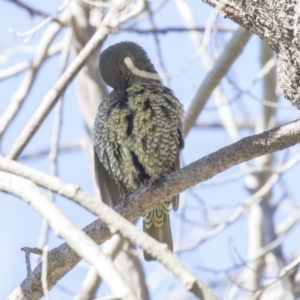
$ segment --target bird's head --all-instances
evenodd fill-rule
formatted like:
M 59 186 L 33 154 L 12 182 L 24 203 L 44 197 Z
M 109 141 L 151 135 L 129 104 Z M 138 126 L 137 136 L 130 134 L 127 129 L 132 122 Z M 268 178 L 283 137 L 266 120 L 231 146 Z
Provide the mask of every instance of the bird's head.
M 135 43 L 131 42 L 120 42 L 109 47 L 100 54 L 99 67 L 101 75 L 106 84 L 110 86 L 120 94 L 122 98 L 126 98 L 126 90 L 128 86 L 131 78 L 146 78 L 154 80 L 160 80 L 160 79 L 153 65 L 147 55 L 144 49 Z

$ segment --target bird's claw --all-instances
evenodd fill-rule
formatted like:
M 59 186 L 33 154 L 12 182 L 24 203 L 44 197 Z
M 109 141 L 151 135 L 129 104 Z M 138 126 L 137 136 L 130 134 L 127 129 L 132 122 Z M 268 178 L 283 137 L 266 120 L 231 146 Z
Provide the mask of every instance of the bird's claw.
M 123 204 L 127 204 L 128 202 L 128 198 L 129 194 L 122 194 L 118 200 L 118 203 L 123 202 L 125 203 Z
M 152 178 L 144 180 L 144 184 L 147 186 L 148 186 L 150 192 L 151 192 L 153 187 L 155 184 L 156 180 Z

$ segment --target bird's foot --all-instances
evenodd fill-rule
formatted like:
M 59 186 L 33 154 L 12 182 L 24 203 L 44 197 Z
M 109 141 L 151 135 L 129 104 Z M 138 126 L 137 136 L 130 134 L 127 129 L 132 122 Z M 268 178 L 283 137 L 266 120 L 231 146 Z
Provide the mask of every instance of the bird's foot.
M 148 186 L 150 192 L 152 192 L 153 185 L 154 187 L 155 185 L 157 180 L 153 178 L 148 179 L 144 180 L 145 187 L 146 186 Z
M 118 200 L 118 203 L 123 202 L 125 203 L 123 204 L 127 204 L 128 202 L 128 198 L 129 194 L 122 194 Z

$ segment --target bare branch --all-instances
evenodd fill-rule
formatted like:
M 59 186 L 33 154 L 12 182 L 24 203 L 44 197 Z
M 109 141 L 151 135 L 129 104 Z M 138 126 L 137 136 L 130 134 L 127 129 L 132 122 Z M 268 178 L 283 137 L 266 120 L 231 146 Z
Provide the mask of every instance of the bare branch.
M 45 218 L 57 234 L 65 239 L 70 246 L 82 257 L 94 264 L 97 269 L 98 273 L 109 285 L 113 292 L 119 291 L 123 295 L 129 294 L 129 291 L 125 289 L 124 282 L 115 282 L 115 286 L 110 285 L 113 274 L 104 274 L 101 268 L 99 271 L 101 257 L 102 269 L 107 264 L 108 257 L 104 261 L 103 253 L 99 251 L 97 247 L 93 249 L 92 243 L 86 238 L 84 243 L 77 243 L 74 241 L 84 240 L 85 234 L 77 230 L 75 226 L 67 219 L 63 220 L 63 215 L 53 203 L 42 195 L 38 190 L 32 191 L 34 186 L 30 181 L 23 179 L 24 182 L 18 177 L 0 171 L 1 175 L 0 184 L 0 189 L 6 192 L 12 193 L 28 202 Z M 158 259 L 180 279 L 186 288 L 192 292 L 200 299 L 204 298 L 210 300 L 217 299 L 205 284 L 202 282 L 180 262 L 165 245 L 160 243 L 145 233 L 140 231 L 132 224 L 125 219 L 120 217 L 117 213 L 105 204 L 94 199 L 87 195 L 82 191 L 78 191 L 84 198 L 79 203 L 91 211 L 95 213 L 108 224 L 110 232 L 114 233 L 118 231 L 126 238 L 134 242 L 145 250 L 154 257 Z M 96 253 L 96 248 L 98 251 L 97 256 L 93 257 Z M 12 188 L 18 184 L 18 188 Z M 29 187 L 31 188 L 29 197 Z M 55 221 L 52 216 L 56 216 Z M 118 277 L 113 280 L 118 281 Z M 26 187 L 28 191 L 26 195 Z
M 128 19 L 129 15 L 132 16 L 132 11 L 127 15 L 120 15 L 117 20 L 115 15 L 119 15 L 119 11 L 123 9 L 127 4 L 128 0 L 123 1 L 118 1 L 109 12 L 104 19 L 99 28 L 90 40 L 78 55 L 72 62 L 54 85 L 52 89 L 46 94 L 41 104 L 14 144 L 8 156 L 11 159 L 17 159 L 22 151 L 53 107 L 63 92 L 74 78 L 90 55 L 94 51 L 101 45 L 113 28 L 115 28 L 122 22 L 124 22 Z M 135 10 L 135 13 L 137 14 L 141 11 Z M 136 5 L 140 5 L 139 1 Z M 144 8 L 139 6 L 142 10 Z
M 158 59 L 158 63 L 162 72 L 164 81 L 165 81 L 168 86 L 168 77 L 163 75 L 167 74 L 167 71 L 163 60 L 161 46 L 160 39 L 156 32 L 155 33 L 156 27 L 156 26 L 154 18 L 154 14 L 149 4 L 149 2 L 145 1 L 146 7 L 146 11 L 147 11 L 149 16 L 149 20 L 151 27 L 153 31 L 153 35 L 156 48 L 156 51 Z
M 199 115 L 213 91 L 218 85 L 222 79 L 227 73 L 229 69 L 241 53 L 251 36 L 251 33 L 242 29 L 239 29 L 227 44 L 220 57 L 219 57 L 211 71 L 209 72 L 204 80 L 197 89 L 197 90 L 186 111 L 183 125 L 184 129 L 184 135 L 186 136 L 190 130 L 195 124 Z
M 69 143 L 63 144 L 60 145 L 58 149 L 59 152 L 67 152 L 75 150 L 79 150 L 83 148 L 85 143 L 84 139 L 80 140 L 77 140 Z M 21 161 L 39 158 L 47 156 L 50 152 L 50 148 L 44 148 L 46 149 L 41 149 L 34 152 L 28 153 L 25 154 L 20 156 L 19 160 Z
M 205 235 L 196 241 L 195 241 L 190 245 L 186 245 L 178 250 L 176 252 L 181 252 L 189 250 L 197 247 L 202 243 L 213 237 L 218 234 L 222 231 L 228 226 L 236 221 L 248 210 L 254 205 L 262 201 L 264 195 L 269 192 L 273 185 L 277 182 L 279 178 L 279 174 L 273 174 L 265 184 L 254 194 L 246 200 L 244 204 L 236 209 L 230 216 L 226 218 L 226 220 L 218 225 L 213 229 Z
M 50 16 L 50 15 L 38 9 L 34 8 L 23 2 L 18 0 L 8 0 L 8 1 L 13 3 L 24 9 L 29 12 L 30 15 L 32 16 L 36 15 L 41 16 L 47 18 Z M 56 18 L 52 18 L 52 20 L 63 25 L 61 21 L 60 20 Z
M 275 238 L 273 223 L 273 216 L 271 207 L 268 205 L 271 198 L 272 186 L 268 192 L 263 195 L 261 199 L 261 202 L 251 208 L 248 220 L 249 235 L 248 242 L 248 257 L 250 262 L 246 271 L 247 274 L 245 284 L 247 290 L 252 291 L 252 294 L 260 287 L 261 283 L 262 275 L 265 264 L 264 256 L 258 255 L 265 244 L 271 243 Z M 256 132 L 259 133 L 274 127 L 275 125 L 275 109 L 270 107 L 263 106 L 263 112 L 256 125 Z M 277 97 L 275 92 L 276 82 L 276 77 L 274 71 L 270 69 L 263 78 L 264 96 L 271 100 L 275 105 L 277 102 Z M 246 185 L 250 181 L 245 178 L 245 184 L 250 191 L 254 193 L 257 189 L 261 189 L 272 176 L 270 172 L 259 172 L 261 173 L 254 174 L 252 179 L 256 184 Z M 261 66 L 264 68 L 273 57 L 273 52 L 263 40 L 261 43 Z M 270 154 L 255 159 L 256 165 L 259 169 L 267 167 L 272 168 L 273 156 L 274 155 Z M 257 257 L 257 259 L 250 261 L 253 257 Z
M 29 42 L 36 32 L 40 30 L 41 29 L 55 18 L 56 18 L 57 13 L 62 11 L 66 8 L 70 1 L 71 0 L 65 0 L 62 4 L 57 10 L 56 12 L 49 16 L 33 28 L 25 32 L 20 32 L 15 30 L 11 28 L 8 28 L 9 31 L 14 34 L 18 36 L 25 36 L 24 42 Z M 65 25 L 65 22 L 61 20 L 60 22 L 57 23 L 61 26 L 61 27 Z
M 157 34 L 178 33 L 185 33 L 191 31 L 203 32 L 205 31 L 205 27 L 190 27 L 192 28 L 178 27 L 158 28 L 146 29 L 132 28 L 128 27 L 130 28 L 121 28 L 120 31 L 130 32 L 140 34 Z M 224 33 L 228 32 L 232 32 L 236 31 L 236 27 L 220 26 L 213 26 L 211 31 Z
M 0 70 L 0 80 L 6 79 L 6 78 L 14 76 L 29 68 L 30 68 L 31 64 L 29 61 L 24 61 L 22 62 L 17 64 L 13 66 L 3 70 Z
M 46 197 L 38 188 L 35 184 L 28 180 L 15 175 L 0 171 L 0 189 L 5 192 L 10 193 L 22 199 L 33 207 L 40 215 L 46 219 L 56 234 L 61 237 L 83 258 L 96 267 L 98 273 L 108 285 L 115 295 L 130 299 L 137 299 L 130 290 L 125 281 L 119 274 L 110 258 L 100 250 L 93 240 L 79 229 L 59 210 L 55 204 Z M 32 292 L 31 298 L 34 299 L 42 295 L 42 291 L 37 290 L 33 283 L 31 286 L 31 290 L 24 289 L 22 294 L 27 295 Z M 50 289 L 53 285 L 51 276 L 51 272 L 48 271 L 48 286 Z M 50 261 L 56 258 L 49 255 L 49 261 L 48 270 L 50 267 Z
M 56 107 L 54 119 L 53 129 L 51 141 L 51 147 L 49 155 L 50 165 L 50 174 L 57 177 L 57 162 L 59 150 L 59 144 L 61 133 L 62 115 L 63 101 L 64 95 L 62 95 L 57 104 L 56 103 Z M 44 248 L 47 242 L 49 231 L 49 226 L 46 220 L 44 218 L 42 225 L 40 234 L 38 242 L 38 248 Z M 67 31 L 67 38 L 64 39 L 64 45 L 61 53 L 62 67 L 62 73 L 66 69 L 68 56 L 69 56 L 69 48 L 70 42 L 69 35 L 69 31 Z M 49 197 L 54 203 L 55 199 L 55 194 L 51 191 Z M 44 293 L 46 296 L 45 290 Z
M 0 80 L 3 80 L 16 75 L 32 67 L 32 62 L 28 61 L 24 61 L 6 69 L 0 70 Z M 62 47 L 62 43 L 60 42 L 59 42 L 54 45 L 51 46 L 48 50 L 46 55 L 44 59 L 46 60 L 46 59 L 55 55 L 61 51 Z
M 42 255 L 43 254 L 43 250 L 39 248 L 32 248 L 28 247 L 25 247 L 21 248 L 22 251 L 38 255 Z
M 163 178 L 157 186 L 152 187 L 152 192 L 145 188 L 128 197 L 125 202 L 123 201 L 115 208 L 121 215 L 131 221 L 153 209 L 154 206 L 167 197 L 171 197 L 193 186 L 202 181 L 206 180 L 227 169 L 235 165 L 256 157 L 287 148 L 300 142 L 300 119 L 284 126 L 272 129 L 263 133 L 245 138 L 238 142 L 217 151 Z M 64 183 L 59 179 L 29 168 L 19 163 L 0 158 L 0 168 L 4 171 L 11 172 L 27 178 L 46 188 L 72 199 L 95 213 L 113 227 L 113 231 L 119 230 L 124 236 L 129 238 L 124 229 L 128 224 L 124 225 L 117 216 L 111 217 L 112 210 L 102 204 L 98 203 L 92 198 L 77 187 L 73 185 Z M 63 244 L 57 248 L 50 251 L 49 255 L 55 255 L 56 259 L 48 269 L 50 273 L 55 270 L 56 275 L 60 278 L 68 272 L 74 265 L 78 263 L 79 257 L 70 249 L 66 249 L 67 245 Z M 84 231 L 99 244 L 111 237 L 111 233 L 102 221 L 97 220 L 85 228 Z M 159 244 L 158 253 L 154 252 L 150 254 L 158 259 L 162 256 L 162 261 L 167 264 L 163 259 L 171 255 L 164 256 L 166 250 Z M 148 251 L 154 250 L 150 247 L 154 242 L 144 245 L 143 242 L 148 241 L 149 235 L 141 241 L 137 241 L 134 236 L 133 241 Z M 37 282 L 41 271 L 41 265 L 34 270 L 34 277 Z M 176 274 L 178 270 L 173 270 L 175 264 L 166 266 Z M 22 289 L 20 286 L 14 293 L 20 293 Z M 116 218 L 119 220 L 116 224 L 111 224 Z M 22 284 L 23 290 L 26 285 L 26 279 Z M 68 260 L 69 264 L 62 264 Z M 177 277 L 181 278 L 183 272 Z M 136 237 L 140 235 L 137 232 Z M 135 230 L 131 228 L 130 231 Z
M 297 209 L 292 211 L 291 215 L 290 215 L 275 228 L 275 232 L 277 236 L 284 234 L 292 228 L 299 222 L 300 216 L 300 208 Z
M 96 293 L 99 286 L 102 280 L 101 279 L 98 275 L 96 270 L 94 266 L 91 266 L 86 277 L 84 281 L 81 289 L 74 299 L 75 300 L 86 300 L 93 299 L 96 297 Z M 124 239 L 118 234 L 115 234 L 110 240 L 106 242 L 103 248 L 103 252 L 106 253 L 111 256 L 112 260 L 116 259 L 115 258 L 122 248 L 124 243 Z
M 14 94 L 12 99 L 9 105 L 4 113 L 0 119 L 0 139 L 6 130 L 13 120 L 20 109 L 23 103 L 31 89 L 37 74 L 47 55 L 47 53 L 51 43 L 62 27 L 59 23 L 53 23 L 46 31 L 43 36 L 39 44 L 39 46 L 33 59 L 30 70 L 28 72 L 25 76 L 19 88 Z
M 258 290 L 256 292 L 253 298 L 253 300 L 255 300 L 259 299 L 263 292 L 270 286 L 279 280 L 286 276 L 294 269 L 300 264 L 300 254 L 298 257 L 289 264 L 281 269 L 279 276 L 271 279 L 267 281 L 265 285 Z

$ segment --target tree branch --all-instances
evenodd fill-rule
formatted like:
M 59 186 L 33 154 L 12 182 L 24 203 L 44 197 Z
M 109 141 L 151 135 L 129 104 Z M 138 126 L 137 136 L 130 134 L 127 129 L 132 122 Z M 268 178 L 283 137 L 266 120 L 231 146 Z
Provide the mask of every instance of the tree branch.
M 144 215 L 164 199 L 171 197 L 195 185 L 200 182 L 204 181 L 233 166 L 259 156 L 281 150 L 294 145 L 300 142 L 300 119 L 280 127 L 278 127 L 260 134 L 247 137 L 229 146 L 223 148 L 202 158 L 195 162 L 161 179 L 157 185 L 153 186 L 151 192 L 146 188 L 139 190 L 115 207 L 115 210 L 125 218 L 132 221 L 142 215 Z M 0 158 L 0 169 L 9 172 L 25 177 L 50 190 L 72 199 L 87 208 L 91 211 L 96 212 L 99 217 L 110 225 L 112 231 L 119 230 L 124 237 L 129 237 L 123 232 L 124 226 L 123 220 L 116 224 L 111 224 L 115 219 L 111 215 L 112 211 L 102 203 L 97 202 L 83 191 L 76 186 L 65 183 L 61 180 L 38 171 L 34 170 L 19 163 Z M 68 272 L 79 262 L 80 258 L 72 251 L 68 245 L 63 244 L 49 252 L 49 258 L 54 257 L 56 258 L 48 268 L 48 272 L 55 272 L 57 276 L 57 280 L 63 276 Z M 95 242 L 99 244 L 110 238 L 112 234 L 106 225 L 100 220 L 95 221 L 83 229 Z M 170 251 L 165 249 L 160 244 L 158 253 L 151 253 L 152 256 L 159 258 L 162 256 L 162 262 L 166 263 L 165 260 L 171 256 Z M 33 272 L 33 280 L 38 283 L 41 273 L 41 266 L 39 265 Z M 156 241 L 152 241 L 150 244 L 144 245 L 142 241 L 133 241 L 144 249 L 151 251 L 151 245 Z M 20 293 L 27 284 L 25 280 L 14 293 Z M 167 267 L 176 275 L 173 264 Z M 144 240 L 149 240 L 147 235 Z M 169 254 L 165 256 L 166 251 Z
M 0 70 L 0 81 L 14 76 L 32 67 L 32 62 L 28 61 L 23 61 L 21 62 L 16 64 L 6 69 Z M 45 57 L 45 60 L 59 53 L 62 49 L 63 42 L 57 42 L 57 43 L 49 47 Z M 40 51 L 39 47 L 36 51 Z
M 39 70 L 42 65 L 47 57 L 47 55 L 50 45 L 55 37 L 63 27 L 57 23 L 53 23 L 46 31 L 43 36 L 39 44 L 38 48 L 32 61 L 30 69 L 24 77 L 22 82 L 17 90 L 14 94 L 11 100 L 9 105 L 3 114 L 0 120 L 0 138 L 2 137 L 8 127 L 16 116 L 32 87 Z M 67 20 L 67 17 L 63 18 Z
M 50 14 L 48 14 L 42 11 L 30 6 L 27 4 L 21 1 L 17 0 L 8 0 L 8 1 L 13 3 L 29 12 L 30 15 L 32 16 L 36 15 L 41 16 L 46 18 L 50 17 Z M 58 19 L 54 17 L 53 16 L 52 20 L 60 24 L 61 25 L 63 25 L 63 23 Z
M 79 256 L 86 259 L 90 263 L 94 265 L 98 273 L 108 285 L 111 290 L 115 295 L 125 299 L 137 299 L 132 292 L 123 277 L 120 276 L 110 257 L 103 253 L 98 247 L 95 242 L 70 221 L 57 207 L 51 200 L 46 197 L 32 181 L 6 172 L 0 171 L 0 190 L 14 195 L 22 199 L 33 207 L 49 224 L 57 235 L 64 239 Z M 26 288 L 22 289 L 22 296 L 31 295 L 31 299 L 39 299 L 43 294 L 43 284 L 35 285 L 34 279 L 30 275 L 28 270 L 31 282 L 31 289 Z M 48 288 L 51 288 L 58 278 L 53 278 L 53 273 L 49 270 L 51 266 L 51 260 L 57 259 L 49 254 L 48 264 Z M 39 278 L 39 282 L 43 276 L 43 266 Z M 29 260 L 29 251 L 28 258 Z
M 126 32 L 130 32 L 140 34 L 158 34 L 177 33 L 185 33 L 190 31 L 203 32 L 205 31 L 205 27 L 195 27 L 191 28 L 181 27 L 176 27 L 158 28 L 146 29 L 132 28 L 128 27 L 130 28 L 121 28 L 120 31 Z M 220 26 L 212 26 L 212 31 L 216 32 L 220 32 L 224 33 L 228 32 L 232 32 L 236 31 L 236 27 Z
M 185 137 L 189 133 L 190 129 L 195 125 L 198 117 L 215 88 L 216 88 L 222 79 L 227 73 L 232 65 L 239 56 L 247 43 L 251 36 L 251 32 L 244 30 L 240 28 L 233 36 L 227 44 L 225 48 L 213 67 L 206 76 L 202 83 L 201 83 L 191 101 L 187 110 L 184 118 L 183 129 Z
M 120 13 L 128 3 L 128 0 L 125 0 L 116 2 L 112 9 L 107 13 L 99 28 L 83 49 L 72 62 L 54 85 L 52 89 L 46 94 L 41 104 L 31 119 L 25 127 L 20 135 L 15 142 L 8 156 L 11 159 L 17 159 L 32 137 L 58 100 L 61 95 L 80 70 L 86 61 L 90 56 L 104 41 L 113 28 L 116 28 L 121 22 L 125 22 L 128 18 L 129 15 L 132 16 L 132 11 L 127 15 Z M 135 10 L 136 15 L 141 12 L 139 11 Z M 136 5 L 141 4 L 138 1 Z

